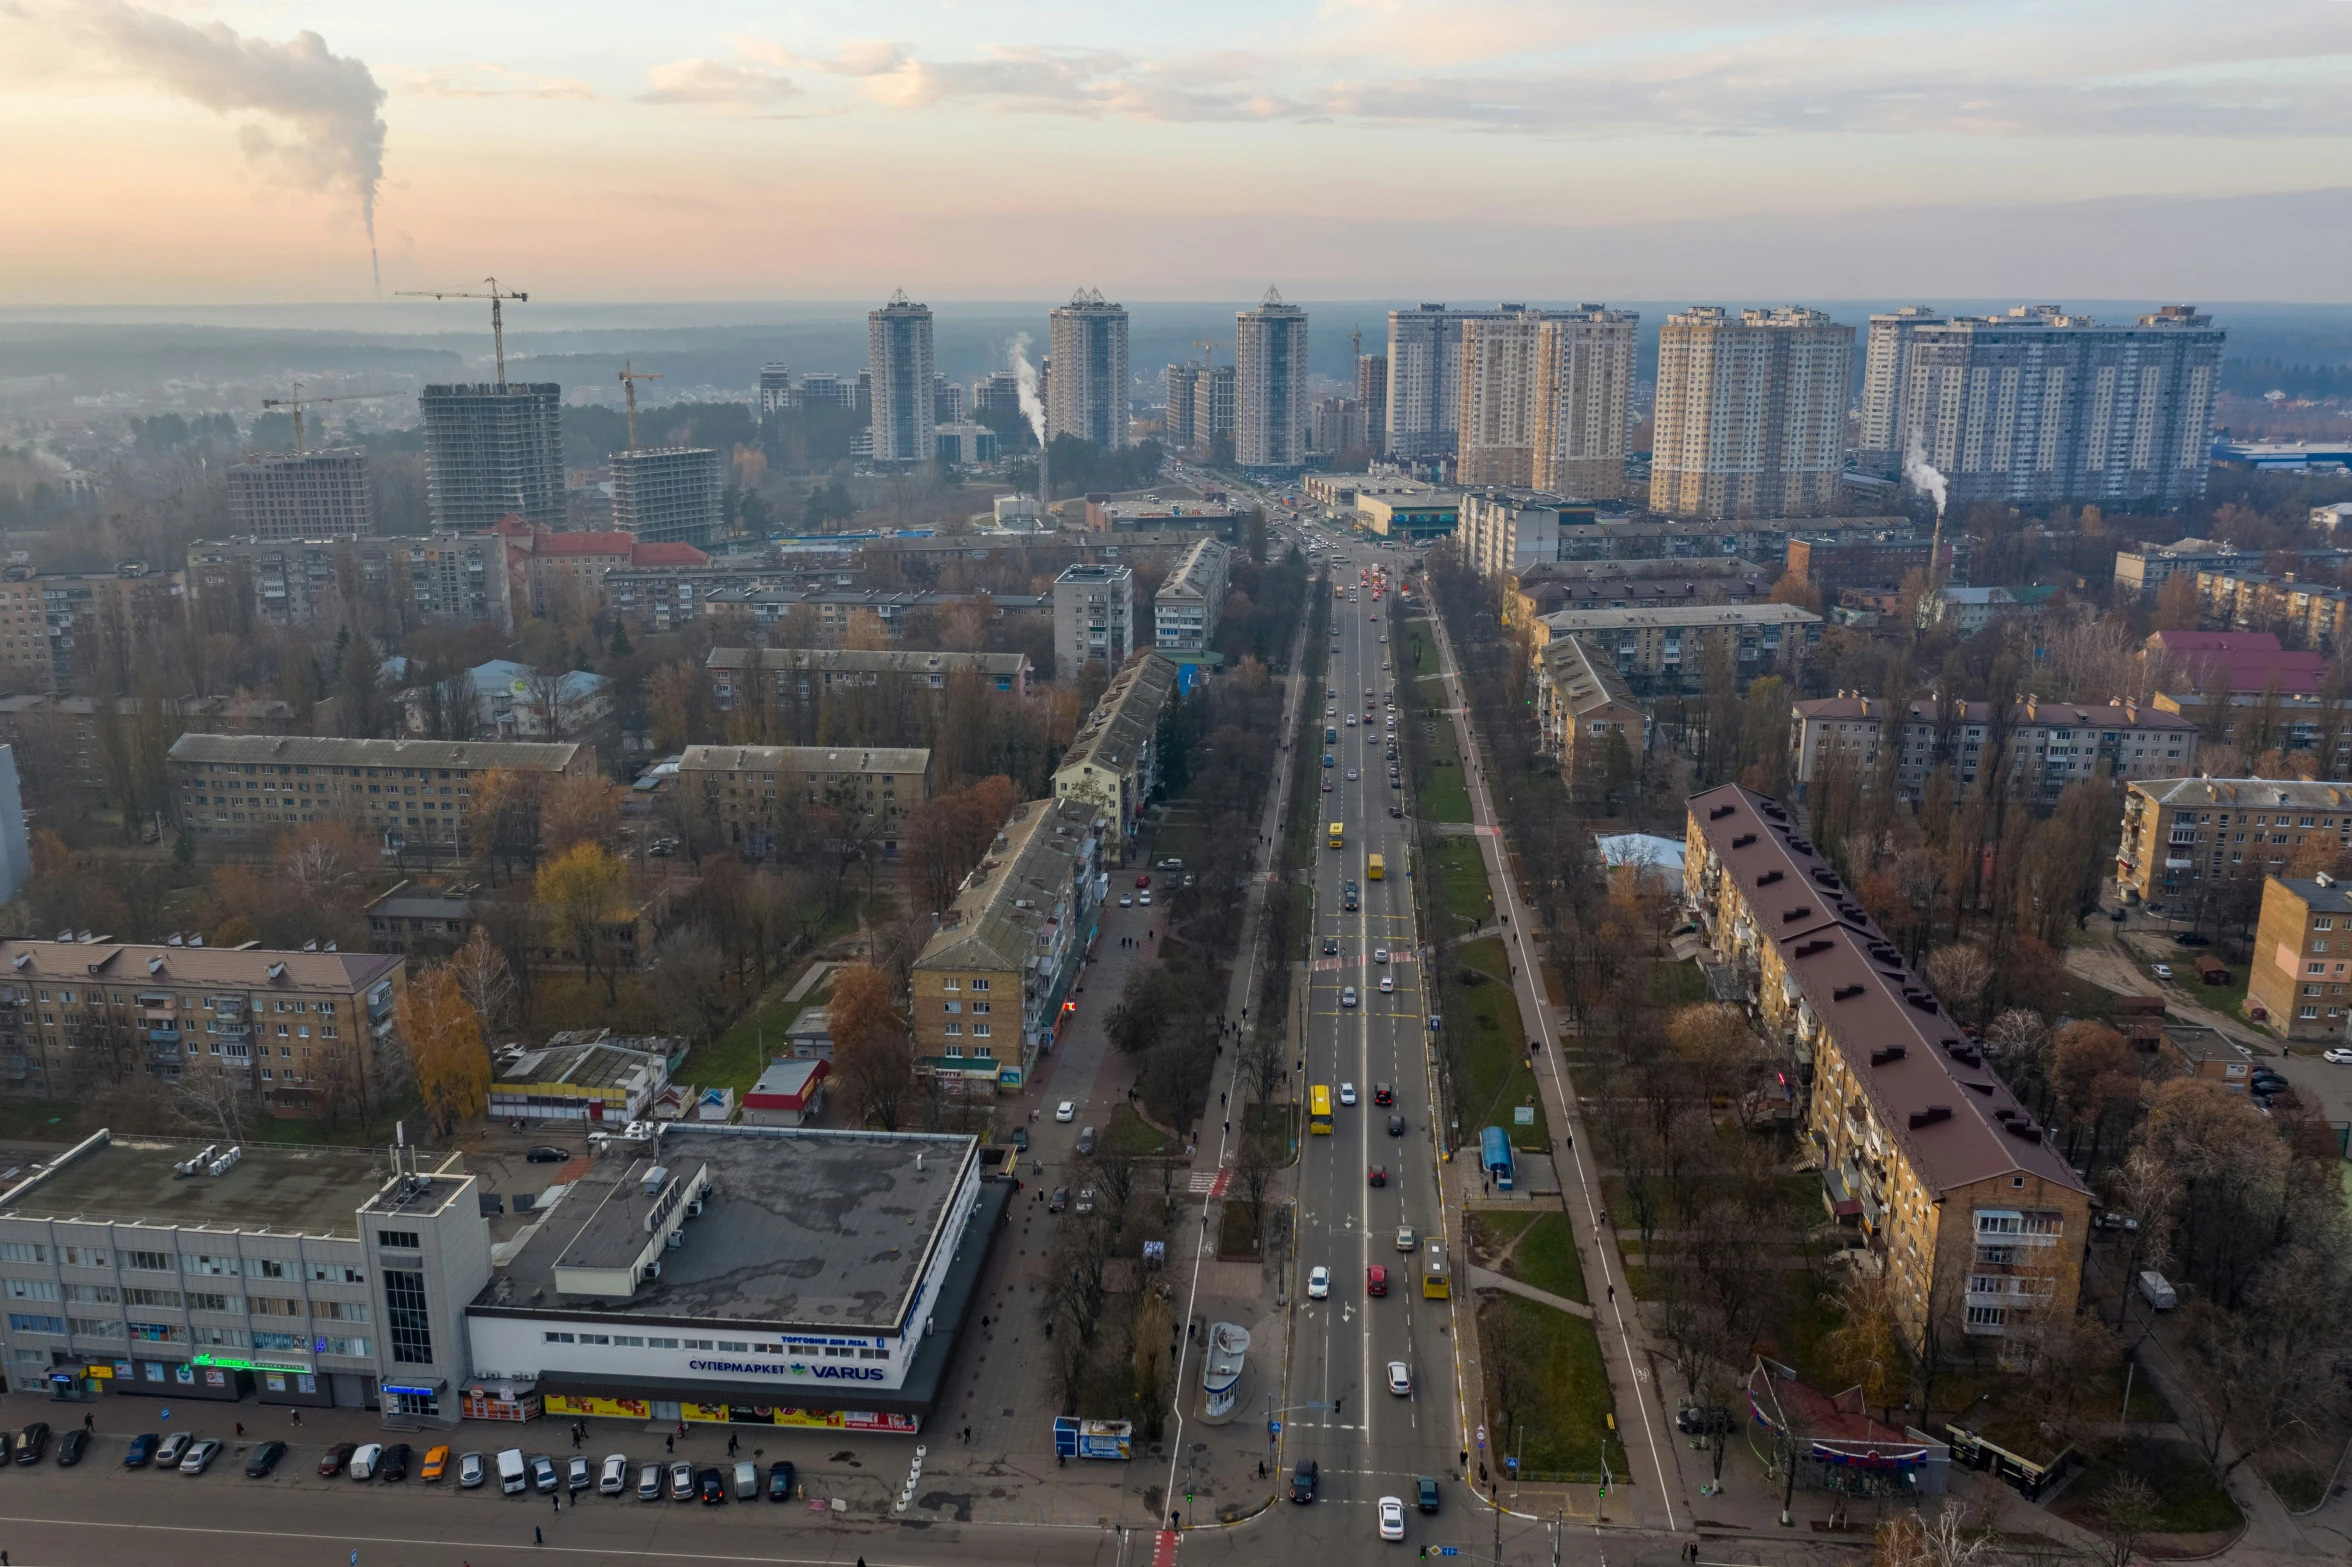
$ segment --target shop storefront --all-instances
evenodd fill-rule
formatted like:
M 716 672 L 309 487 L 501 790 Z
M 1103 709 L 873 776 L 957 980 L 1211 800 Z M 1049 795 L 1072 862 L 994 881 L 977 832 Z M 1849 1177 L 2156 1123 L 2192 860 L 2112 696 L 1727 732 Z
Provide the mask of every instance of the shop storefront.
M 545 1413 L 560 1418 L 613 1418 L 650 1421 L 776 1426 L 909 1435 L 916 1433 L 919 1421 L 912 1413 L 808 1408 L 753 1404 L 713 1404 L 550 1392 L 545 1399 Z

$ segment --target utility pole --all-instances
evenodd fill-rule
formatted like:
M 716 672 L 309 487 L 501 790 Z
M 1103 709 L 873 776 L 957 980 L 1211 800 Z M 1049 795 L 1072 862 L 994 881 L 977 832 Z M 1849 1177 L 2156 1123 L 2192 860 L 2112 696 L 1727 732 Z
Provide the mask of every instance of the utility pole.
M 497 385 L 503 391 L 506 381 L 503 349 L 502 304 L 506 299 L 524 303 L 530 297 L 526 291 L 503 291 L 495 277 L 484 279 L 488 292 L 450 290 L 432 291 L 425 290 L 399 291 L 400 297 L 427 297 L 437 299 L 486 299 L 490 301 Z

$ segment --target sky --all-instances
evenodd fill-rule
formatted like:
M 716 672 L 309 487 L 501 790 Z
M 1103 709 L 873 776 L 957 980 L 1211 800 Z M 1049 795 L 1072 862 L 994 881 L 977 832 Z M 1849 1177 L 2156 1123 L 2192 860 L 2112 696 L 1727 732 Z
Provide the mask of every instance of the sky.
M 496 276 L 543 299 L 681 301 L 1045 299 L 1088 285 L 1129 301 L 1252 298 L 1270 284 L 1303 297 L 1562 298 L 1981 296 L 2333 301 L 2351 299 L 2352 3 L 2338 0 L 1554 0 L 804 0 L 800 3 L 358 0 L 0 0 L 0 306 L 350 301 Z

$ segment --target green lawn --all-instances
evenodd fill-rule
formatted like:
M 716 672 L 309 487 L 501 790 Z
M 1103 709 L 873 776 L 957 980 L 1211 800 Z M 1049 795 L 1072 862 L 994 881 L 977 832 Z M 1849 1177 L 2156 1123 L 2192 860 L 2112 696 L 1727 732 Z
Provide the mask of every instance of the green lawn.
M 2236 1529 L 2244 1517 L 2197 1451 L 2183 1442 L 2133 1439 L 2094 1463 L 2072 1481 L 2056 1509 L 2063 1518 L 2091 1527 L 2098 1498 L 2112 1480 L 2124 1474 L 2135 1474 L 2147 1483 L 2156 1498 L 2156 1531 L 2167 1533 L 2201 1533 Z
M 258 1117 L 252 1134 L 254 1143 L 296 1146 L 367 1148 L 390 1142 L 396 1123 L 407 1121 L 413 1138 L 427 1134 L 420 1108 L 421 1099 L 412 1096 L 391 1107 L 380 1117 L 372 1121 L 345 1119 L 333 1122 L 300 1118 Z
M 1419 615 L 1406 617 L 1400 624 L 1398 634 L 1403 637 L 1407 651 L 1413 655 L 1412 673 L 1419 677 L 1436 676 L 1440 671 L 1435 639 L 1426 619 Z
M 1140 1157 L 1158 1156 L 1171 1151 L 1168 1136 L 1143 1119 L 1132 1106 L 1122 1101 L 1114 1106 L 1104 1137 L 1104 1144 L 1107 1149 Z
M 1583 1303 L 1589 1301 L 1569 1219 L 1564 1213 L 1553 1212 L 1537 1215 L 1500 1271 L 1522 1282 L 1562 1298 Z
M 1485 924 L 1491 917 L 1493 903 L 1479 842 L 1474 838 L 1449 836 L 1436 839 L 1429 870 L 1442 882 L 1447 908 L 1465 918 L 1456 931 L 1437 934 L 1452 935 Z
M 784 1045 L 790 1025 L 804 1007 L 823 1004 L 830 995 L 830 982 L 818 985 L 798 1002 L 785 1003 L 781 998 L 795 986 L 810 964 L 802 961 L 770 986 L 762 1001 L 710 1044 L 693 1046 L 679 1070 L 678 1081 L 700 1087 L 733 1087 L 740 1098 L 755 1082 Z
M 1462 944 L 1445 958 L 1441 980 L 1442 1012 L 1455 1080 L 1455 1102 L 1461 1118 L 1460 1143 L 1474 1147 L 1480 1129 L 1491 1124 L 1509 1128 L 1514 1146 L 1545 1151 L 1551 1144 L 1534 1074 L 1527 1064 L 1525 1035 L 1513 989 L 1506 980 L 1506 951 L 1499 936 Z M 1531 1128 L 1512 1124 L 1513 1108 L 1535 1100 L 1535 1123 Z M 1464 985 L 1459 974 L 1466 967 L 1487 976 L 1484 984 Z
M 1527 1472 L 1589 1474 L 1599 1469 L 1605 1455 L 1609 1473 L 1621 1480 L 1627 1475 L 1626 1455 L 1617 1434 L 1610 1430 L 1613 1405 L 1597 1336 L 1589 1320 L 1506 1293 L 1483 1294 L 1478 1304 L 1478 1330 L 1489 1438 L 1489 1461 L 1499 1472 L 1503 1455 L 1516 1453 Z M 1496 1376 L 1507 1364 L 1525 1389 L 1512 1403 L 1508 1428 Z
M 1493 1269 L 1496 1260 L 1538 1215 L 1530 1213 L 1488 1212 L 1468 1213 L 1469 1262 L 1476 1266 Z
M 1416 763 L 1420 815 L 1436 822 L 1468 823 L 1474 820 L 1452 720 L 1448 716 L 1416 706 L 1407 711 L 1403 723 L 1413 726 L 1410 744 Z
M 1669 958 L 1659 961 L 1653 991 L 1659 1005 L 1671 1007 L 1706 1002 L 1709 997 L 1706 976 L 1696 961 L 1676 961 Z

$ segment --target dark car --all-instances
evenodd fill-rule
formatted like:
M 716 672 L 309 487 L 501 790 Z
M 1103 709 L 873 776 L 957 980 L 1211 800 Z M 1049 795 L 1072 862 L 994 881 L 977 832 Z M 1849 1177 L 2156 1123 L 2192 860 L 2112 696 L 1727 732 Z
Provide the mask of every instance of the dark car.
M 1060 1213 L 1066 1209 L 1069 1198 L 1068 1187 L 1055 1187 L 1048 1202 L 1049 1212 Z
M 270 1440 L 257 1445 L 250 1453 L 245 1468 L 246 1475 L 256 1478 L 264 1477 L 270 1474 L 287 1450 L 287 1444 L 282 1441 Z
M 1350 893 L 1344 897 L 1344 908 L 1346 912 L 1357 912 L 1359 908 L 1359 900 L 1356 894 Z
M 61 1468 L 77 1465 L 84 1455 L 90 1440 L 90 1432 L 79 1428 L 70 1428 L 60 1439 L 56 1462 Z
M 1030 1145 L 1030 1139 L 1025 1127 L 1015 1127 L 1011 1134 L 1011 1144 L 1019 1152 L 1028 1152 Z
M 2210 938 L 2193 931 L 2176 934 L 2173 939 L 2175 945 L 2186 948 L 2202 948 L 2212 945 Z
M 1403 813 L 1402 812 L 1401 806 L 1392 805 L 1389 809 L 1389 815 L 1393 818 L 1401 819 Z
M 795 1484 L 795 1468 L 791 1462 L 781 1460 L 770 1463 L 767 1495 L 771 1501 L 784 1502 L 791 1499 Z
M 1294 1503 L 1307 1504 L 1314 1502 L 1319 1478 L 1319 1465 L 1314 1458 L 1301 1458 L 1295 1467 L 1290 1486 L 1290 1498 Z
M 357 1450 L 358 1444 L 351 1442 L 342 1442 L 333 1445 L 326 1450 L 319 1463 L 317 1473 L 322 1476 L 331 1477 L 341 1473 Z
M 44 1454 L 50 1433 L 50 1427 L 44 1422 L 34 1422 L 25 1427 L 17 1443 L 14 1460 L 18 1465 L 29 1465 L 38 1463 Z
M 2263 1069 L 2257 1069 L 2250 1076 L 2250 1087 L 2257 1092 L 2273 1092 L 2291 1086 L 2290 1081 L 2281 1074 Z
M 1440 1510 L 1440 1494 L 1438 1480 L 1433 1476 L 1424 1475 L 1416 1477 L 1417 1509 L 1424 1513 L 1434 1514 Z
M 554 1145 L 540 1145 L 530 1149 L 526 1155 L 527 1163 L 556 1163 L 567 1162 L 572 1156 L 568 1150 Z
M 705 1467 L 698 1472 L 698 1495 L 703 1505 L 724 1505 L 728 1499 L 725 1477 L 718 1467 Z
M 1394 1093 L 1393 1086 L 1387 1083 L 1375 1083 L 1373 1090 L 1373 1100 L 1375 1105 L 1384 1107 L 1394 1105 Z
M 1676 1430 L 1686 1435 L 1707 1435 L 1726 1434 L 1732 1429 L 1731 1412 L 1725 1406 L 1705 1405 L 1685 1406 L 1675 1414 Z
M 407 1478 L 412 1456 L 412 1447 L 405 1443 L 397 1443 L 388 1446 L 384 1449 L 376 1467 L 376 1478 L 386 1483 L 403 1481 Z
M 1323 944 L 1323 955 L 1337 955 L 1339 951 L 1339 946 L 1335 937 L 1325 937 Z
M 1393 1114 L 1388 1117 L 1387 1126 L 1388 1134 L 1394 1137 L 1400 1137 L 1405 1135 L 1407 1130 L 1407 1123 L 1405 1117 L 1400 1114 Z
M 1368 1171 L 1368 1184 L 1372 1187 L 1386 1187 L 1388 1180 L 1388 1176 L 1385 1167 L 1379 1166 L 1371 1166 Z
M 149 1433 L 134 1437 L 126 1451 L 123 1463 L 126 1468 L 146 1467 L 152 1460 L 160 1440 L 157 1434 Z

